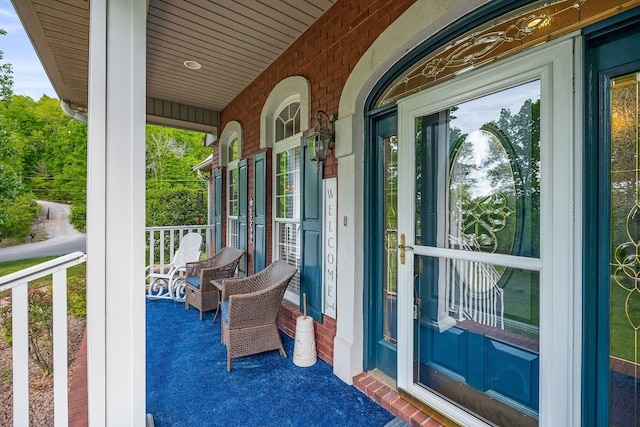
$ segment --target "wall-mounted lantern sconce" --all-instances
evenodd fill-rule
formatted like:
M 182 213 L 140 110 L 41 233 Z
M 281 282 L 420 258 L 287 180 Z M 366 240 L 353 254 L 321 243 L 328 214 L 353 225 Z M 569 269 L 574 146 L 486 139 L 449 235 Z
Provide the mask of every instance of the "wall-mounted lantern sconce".
M 335 127 L 334 123 L 337 118 L 337 114 L 332 114 L 329 116 L 324 110 L 319 110 L 315 113 L 316 125 L 303 133 L 304 138 L 307 140 L 307 144 L 309 151 L 309 156 L 311 160 L 315 161 L 317 168 L 319 168 L 326 158 L 327 153 L 329 149 L 334 149 L 335 143 Z M 323 118 L 326 120 L 327 126 L 322 126 Z

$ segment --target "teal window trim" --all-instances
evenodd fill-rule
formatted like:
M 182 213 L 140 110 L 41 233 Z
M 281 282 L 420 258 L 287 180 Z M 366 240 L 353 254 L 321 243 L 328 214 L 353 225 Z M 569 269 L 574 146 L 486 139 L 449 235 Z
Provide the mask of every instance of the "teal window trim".
M 245 159 L 238 162 L 238 223 L 238 248 L 248 252 L 248 166 L 248 161 Z M 243 277 L 248 275 L 248 256 L 246 252 L 240 261 L 238 269 L 238 276 Z
M 322 189 L 323 167 L 317 168 L 315 163 L 309 159 L 309 152 L 306 139 L 301 137 L 301 204 L 300 221 L 301 227 L 300 240 L 301 255 L 300 268 L 300 310 L 303 311 L 303 298 L 306 293 L 306 313 L 319 323 L 323 323 L 322 301 L 323 293 L 322 270 L 323 253 L 322 230 Z
M 265 268 L 267 259 L 266 247 L 267 247 L 267 200 L 267 152 L 262 152 L 254 156 L 254 208 L 253 229 L 252 233 L 253 239 L 253 273 L 255 274 Z

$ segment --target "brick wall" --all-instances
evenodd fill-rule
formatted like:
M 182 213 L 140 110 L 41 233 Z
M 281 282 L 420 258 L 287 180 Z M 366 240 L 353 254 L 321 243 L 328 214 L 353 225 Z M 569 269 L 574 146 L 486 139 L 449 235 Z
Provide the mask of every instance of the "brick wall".
M 336 334 L 336 321 L 329 317 L 323 315 L 323 324 L 314 320 L 314 336 L 316 343 L 316 348 L 317 356 L 333 366 L 333 341 Z M 297 318 L 303 315 L 299 310 L 297 305 L 289 301 L 283 301 L 278 316 L 278 327 L 289 336 L 295 339 L 296 325 Z
M 309 80 L 311 91 L 311 113 L 321 109 L 330 114 L 337 113 L 341 94 L 348 77 L 360 58 L 380 34 L 416 0 L 338 0 L 313 26 L 300 37 L 221 112 L 221 130 L 229 121 L 236 120 L 243 126 L 242 158 L 250 161 L 248 177 L 249 198 L 253 197 L 254 179 L 252 159 L 260 150 L 260 117 L 265 102 L 275 85 L 289 76 L 302 76 Z M 333 338 L 335 334 L 335 320 L 326 317 L 323 324 L 316 323 L 316 337 L 318 356 L 333 364 Z M 283 329 L 293 337 L 295 333 L 295 318 L 300 314 L 295 304 L 283 306 L 291 309 L 291 313 L 281 313 Z M 272 254 L 271 197 L 267 197 L 267 264 L 271 262 Z M 331 152 L 324 164 L 324 178 L 337 177 L 337 161 Z M 252 274 L 253 248 L 250 242 L 248 252 L 249 274 Z M 272 181 L 269 176 L 267 184 L 268 195 L 272 194 Z M 219 144 L 215 146 L 214 169 L 217 164 Z M 269 168 L 271 164 L 271 154 L 268 158 Z M 223 206 L 223 219 L 227 215 Z M 226 231 L 223 235 L 223 243 L 226 238 Z

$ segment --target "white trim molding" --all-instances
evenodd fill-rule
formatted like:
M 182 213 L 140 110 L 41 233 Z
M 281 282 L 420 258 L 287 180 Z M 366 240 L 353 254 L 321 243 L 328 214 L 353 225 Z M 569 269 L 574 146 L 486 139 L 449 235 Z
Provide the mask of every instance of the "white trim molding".
M 349 75 L 340 97 L 338 119 L 336 123 L 336 142 L 335 154 L 338 161 L 338 224 L 338 247 L 340 251 L 337 267 L 337 329 L 334 344 L 334 374 L 350 385 L 353 377 L 363 371 L 364 349 L 364 313 L 363 302 L 364 270 L 363 247 L 355 243 L 364 241 L 364 196 L 362 190 L 364 186 L 364 110 L 366 99 L 375 85 L 385 73 L 409 51 L 441 30 L 489 0 L 417 0 L 376 39 L 363 55 Z
M 302 130 L 308 129 L 310 121 L 310 107 L 311 103 L 310 99 L 311 93 L 310 85 L 307 79 L 301 76 L 292 76 L 281 81 L 273 88 L 264 104 L 261 114 L 260 123 L 260 148 L 273 148 L 274 138 L 274 117 L 279 111 L 283 102 L 288 98 L 292 96 L 300 96 L 300 125 Z
M 219 167 L 225 167 L 229 164 L 228 151 L 229 144 L 237 137 L 239 146 L 239 158 L 242 158 L 242 153 L 243 129 L 241 123 L 235 120 L 227 123 L 223 130 L 219 140 Z

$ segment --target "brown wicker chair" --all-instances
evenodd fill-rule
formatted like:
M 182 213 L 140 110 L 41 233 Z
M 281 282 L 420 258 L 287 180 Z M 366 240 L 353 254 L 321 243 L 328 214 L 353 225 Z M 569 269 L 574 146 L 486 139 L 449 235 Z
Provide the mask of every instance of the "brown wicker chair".
M 221 309 L 222 313 L 222 342 L 227 346 L 227 370 L 232 371 L 232 359 L 271 350 L 279 349 L 281 356 L 287 357 L 281 340 L 277 325 L 277 316 L 287 285 L 296 273 L 297 268 L 281 260 L 274 262 L 261 271 L 250 277 L 227 279 L 223 280 Z
M 208 259 L 195 262 L 187 262 L 186 267 L 185 309 L 189 309 L 190 305 L 200 310 L 200 320 L 202 320 L 202 313 L 208 311 L 218 308 L 218 290 L 211 284 L 211 280 L 229 278 L 234 276 L 241 257 L 245 254 L 246 251 L 230 247 L 225 247 Z

